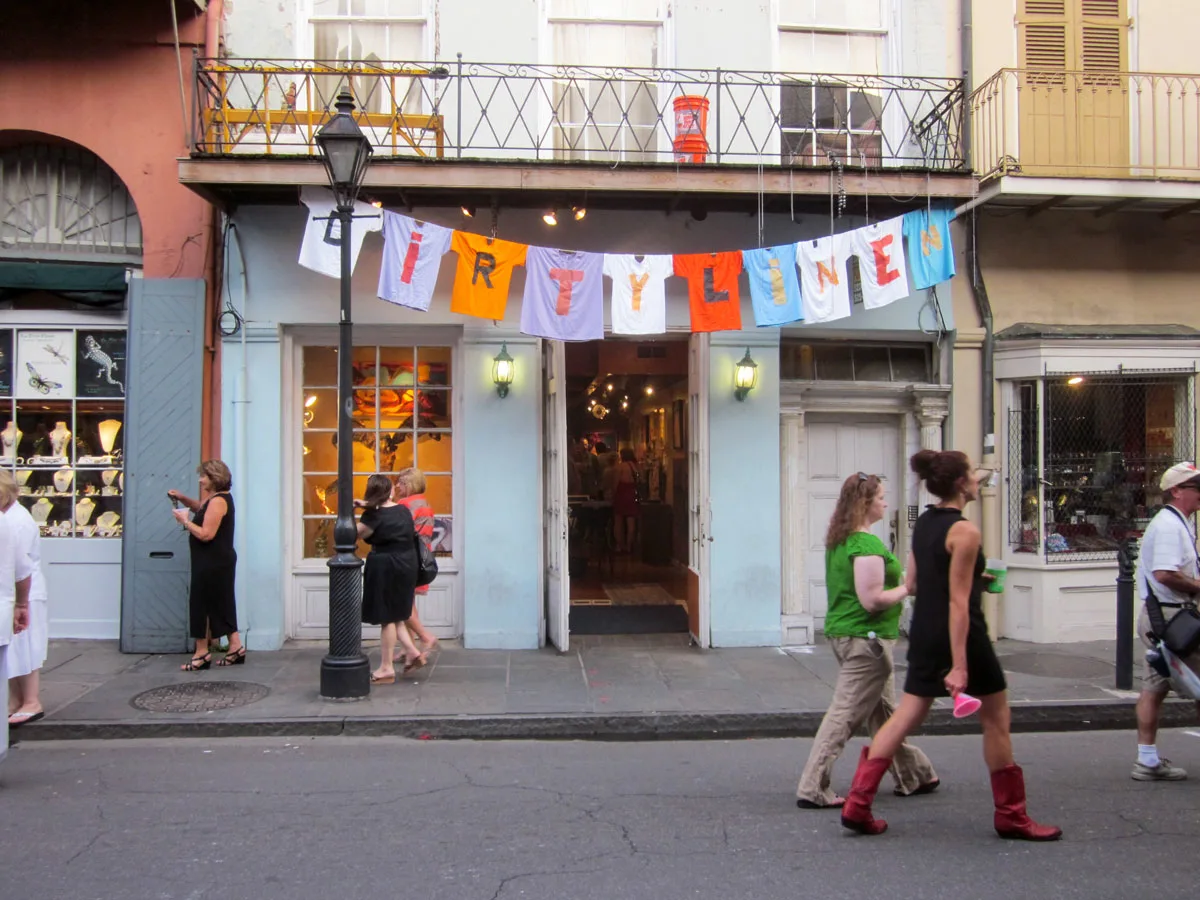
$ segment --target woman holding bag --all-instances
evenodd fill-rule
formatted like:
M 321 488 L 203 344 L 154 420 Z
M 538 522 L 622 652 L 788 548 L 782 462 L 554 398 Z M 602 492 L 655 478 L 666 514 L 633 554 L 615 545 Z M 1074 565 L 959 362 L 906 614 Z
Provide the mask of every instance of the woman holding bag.
M 371 684 L 390 684 L 396 681 L 392 652 L 398 640 L 411 660 L 405 671 L 425 665 L 426 659 L 414 646 L 404 623 L 411 617 L 419 566 L 419 556 L 412 516 L 407 508 L 392 500 L 393 484 L 387 476 L 375 474 L 369 477 L 362 505 L 364 509 L 357 526 L 359 537 L 372 547 L 365 561 L 363 585 L 362 622 L 381 626 L 381 664 L 371 675 Z
M 416 535 L 421 540 L 426 551 L 432 553 L 431 543 L 434 532 L 434 513 L 425 495 L 426 481 L 424 474 L 418 468 L 405 468 L 396 475 L 395 497 L 400 503 L 408 508 L 413 518 Z M 438 639 L 424 627 L 419 618 L 417 602 L 405 626 L 422 646 L 425 654 L 437 648 Z M 417 583 L 416 600 L 428 595 L 430 585 Z

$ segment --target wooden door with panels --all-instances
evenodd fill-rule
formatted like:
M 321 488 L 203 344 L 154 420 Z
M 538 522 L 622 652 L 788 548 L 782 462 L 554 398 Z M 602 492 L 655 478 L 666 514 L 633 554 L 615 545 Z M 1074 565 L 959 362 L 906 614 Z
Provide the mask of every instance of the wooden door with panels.
M 1020 124 L 1019 153 L 1020 174 L 1057 177 L 1127 177 L 1130 163 L 1130 82 L 1127 76 L 1129 25 L 1127 0 L 1020 0 L 1018 22 L 1019 73 L 1017 83 Z

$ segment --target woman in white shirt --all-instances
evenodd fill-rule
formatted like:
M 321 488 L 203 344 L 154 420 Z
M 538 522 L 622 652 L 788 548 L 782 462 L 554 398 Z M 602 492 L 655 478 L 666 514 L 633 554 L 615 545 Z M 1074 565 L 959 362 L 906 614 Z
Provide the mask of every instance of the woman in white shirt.
M 18 553 L 27 558 L 32 567 L 29 620 L 28 628 L 13 637 L 7 651 L 5 665 L 8 681 L 8 723 L 11 728 L 42 718 L 44 714 L 39 692 L 39 671 L 46 658 L 48 645 L 48 619 L 46 583 L 41 570 L 39 529 L 29 512 L 17 502 L 18 490 L 10 472 L 0 470 L 0 513 L 4 514 L 9 533 L 13 537 Z

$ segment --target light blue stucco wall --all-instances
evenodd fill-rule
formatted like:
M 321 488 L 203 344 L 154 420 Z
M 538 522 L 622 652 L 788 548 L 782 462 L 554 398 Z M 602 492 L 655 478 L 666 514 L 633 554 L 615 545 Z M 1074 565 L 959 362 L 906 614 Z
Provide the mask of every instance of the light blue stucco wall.
M 285 581 L 283 577 L 284 535 L 279 513 L 282 497 L 281 462 L 284 457 L 281 376 L 282 371 L 281 346 L 276 327 L 248 327 L 244 344 L 240 335 L 222 345 L 222 457 L 231 468 L 237 516 L 235 534 L 238 562 L 236 587 L 239 624 L 248 647 L 253 650 L 279 649 L 285 638 Z
M 781 640 L 780 598 L 782 589 L 780 552 L 781 544 L 778 332 L 772 328 L 749 334 L 713 334 L 710 350 L 709 422 L 711 530 L 713 539 L 710 550 L 710 630 L 712 646 L 777 646 Z M 744 400 L 734 398 L 734 368 L 748 348 L 758 367 L 758 385 Z
M 469 648 L 531 649 L 539 647 L 541 627 L 541 543 L 542 537 L 540 403 L 540 353 L 538 341 L 518 334 L 507 339 L 508 351 L 515 361 L 515 378 L 508 396 L 500 399 L 491 378 L 492 359 L 499 352 L 501 339 L 494 332 L 481 334 L 470 330 L 464 336 L 459 383 L 464 394 L 463 441 L 464 514 L 458 527 L 464 549 L 464 645 Z

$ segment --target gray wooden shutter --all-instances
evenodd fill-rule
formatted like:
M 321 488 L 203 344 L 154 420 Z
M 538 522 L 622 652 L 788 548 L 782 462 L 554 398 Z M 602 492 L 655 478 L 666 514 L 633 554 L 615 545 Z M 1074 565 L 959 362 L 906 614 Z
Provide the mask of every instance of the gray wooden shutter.
M 200 462 L 205 285 L 201 279 L 135 279 L 131 281 L 127 390 L 123 561 L 121 615 L 121 651 L 134 653 L 177 652 L 189 650 L 188 617 L 189 556 L 187 535 L 173 519 L 166 491 L 172 487 L 195 497 L 196 469 Z

